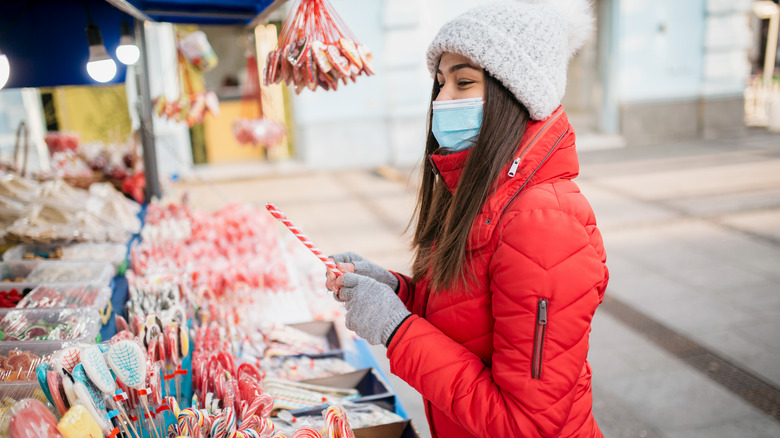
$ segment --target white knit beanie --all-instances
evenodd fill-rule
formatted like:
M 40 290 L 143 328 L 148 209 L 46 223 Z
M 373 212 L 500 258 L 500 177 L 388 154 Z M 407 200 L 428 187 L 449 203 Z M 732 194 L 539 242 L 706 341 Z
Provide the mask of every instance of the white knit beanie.
M 427 49 L 427 66 L 434 79 L 441 55 L 445 52 L 460 54 L 482 67 L 503 84 L 528 109 L 532 120 L 542 120 L 550 116 L 560 104 L 565 92 L 568 62 L 587 40 L 595 26 L 590 0 L 513 0 L 475 7 L 443 25 Z

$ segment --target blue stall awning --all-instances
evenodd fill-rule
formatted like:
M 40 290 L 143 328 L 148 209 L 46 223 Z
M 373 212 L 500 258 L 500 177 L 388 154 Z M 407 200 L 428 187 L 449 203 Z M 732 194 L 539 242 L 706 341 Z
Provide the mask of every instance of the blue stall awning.
M 59 86 L 68 85 L 97 85 L 87 74 L 86 66 L 89 56 L 85 30 L 88 23 L 87 7 L 94 23 L 99 27 L 107 50 L 113 56 L 118 45 L 121 23 L 136 18 L 146 17 L 156 21 L 201 24 L 246 25 L 281 4 L 282 0 L 34 0 L 0 0 L 0 51 L 7 55 L 11 64 L 11 76 L 6 88 Z M 126 67 L 118 62 L 117 76 L 109 83 L 121 83 L 125 81 Z
M 107 0 L 112 3 L 122 2 L 128 3 L 149 17 L 157 21 L 180 23 L 209 24 L 247 24 L 265 11 L 273 4 L 275 0 L 224 0 L 220 1 L 214 0 Z

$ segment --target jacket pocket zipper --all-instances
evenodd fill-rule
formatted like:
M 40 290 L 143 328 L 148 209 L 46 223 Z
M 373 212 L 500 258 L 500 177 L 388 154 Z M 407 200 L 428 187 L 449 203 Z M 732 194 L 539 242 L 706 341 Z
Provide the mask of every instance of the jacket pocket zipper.
M 538 306 L 533 347 L 532 368 L 531 370 L 533 379 L 540 379 L 542 370 L 543 352 L 544 341 L 546 332 L 547 322 L 547 314 L 548 300 L 544 298 L 540 298 L 538 302 Z

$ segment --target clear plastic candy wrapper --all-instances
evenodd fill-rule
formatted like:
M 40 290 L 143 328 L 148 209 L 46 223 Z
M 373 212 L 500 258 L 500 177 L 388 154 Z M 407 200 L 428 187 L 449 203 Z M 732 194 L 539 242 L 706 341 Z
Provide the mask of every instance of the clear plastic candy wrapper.
M 82 285 L 72 286 L 56 285 L 40 285 L 19 301 L 16 308 L 72 308 L 91 307 L 99 310 L 104 309 L 111 297 L 111 288 L 98 288 L 87 285 Z
M 16 216 L 15 220 L 4 227 L 6 233 L 4 239 L 9 243 L 35 243 L 103 241 L 126 242 L 132 234 L 140 230 L 140 219 L 136 216 L 140 210 L 140 206 L 122 195 L 109 183 L 91 184 L 89 191 L 72 187 L 60 179 L 40 183 L 34 180 L 8 175 L 0 175 L 0 195 L 8 200 L 24 205 L 23 213 Z M 3 216 L 9 220 L 13 217 L 14 210 L 6 208 Z M 4 202 L 8 207 L 13 205 L 8 202 Z
M 32 343 L 17 342 L 11 346 L 0 346 L 0 382 L 34 381 L 36 378 L 36 370 L 37 366 L 48 359 L 56 347 L 39 346 Z
M 81 309 L 10 309 L 0 310 L 0 341 L 5 342 L 32 341 L 88 340 L 92 341 L 96 338 L 100 325 L 99 313 L 94 309 Z
M 13 409 L 17 402 L 34 400 L 41 404 L 35 410 L 39 415 L 44 416 L 43 409 L 47 411 L 49 415 L 53 416 L 53 406 L 48 402 L 44 393 L 37 383 L 29 382 L 21 383 L 17 382 L 0 383 L 0 437 L 19 436 L 9 434 L 9 426 L 13 417 L 15 417 L 19 412 L 21 405 L 15 409 Z M 14 434 L 16 433 L 22 424 L 15 424 Z M 25 419 L 23 413 L 19 420 Z M 39 410 L 42 405 L 43 410 Z
M 88 243 L 62 244 L 24 244 L 15 246 L 7 250 L 3 255 L 3 261 L 42 261 L 51 260 L 74 261 L 109 261 L 115 268 L 123 265 L 126 259 L 127 245 L 110 243 Z
M 325 0 L 300 0 L 291 7 L 291 12 L 284 24 L 280 34 L 278 48 L 268 53 L 264 73 L 264 81 L 266 85 L 281 82 L 295 86 L 296 93 L 300 93 L 305 87 L 313 91 L 318 87 L 328 90 L 337 90 L 340 81 L 347 85 L 348 79 L 354 82 L 359 75 L 371 76 L 375 72 L 372 52 L 365 46 L 358 43 L 356 38 L 338 15 L 333 7 Z
M 112 275 L 112 268 L 107 263 L 71 262 L 39 262 L 26 277 L 25 281 L 31 283 L 50 283 L 73 282 L 82 282 L 86 281 L 95 284 L 108 284 Z
M 267 118 L 247 119 L 236 119 L 233 124 L 233 133 L 238 142 L 255 146 L 274 147 L 280 143 L 286 134 L 285 126 L 280 123 Z

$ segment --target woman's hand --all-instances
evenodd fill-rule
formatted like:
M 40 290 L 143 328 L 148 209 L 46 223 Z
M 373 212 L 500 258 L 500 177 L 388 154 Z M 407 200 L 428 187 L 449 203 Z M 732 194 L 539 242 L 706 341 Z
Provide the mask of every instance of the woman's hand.
M 329 270 L 326 270 L 326 288 L 331 291 L 338 295 L 338 292 L 341 286 L 340 276 L 338 277 Z M 336 262 L 337 267 L 343 272 L 355 273 L 355 267 L 353 263 L 344 263 Z M 333 256 L 329 258 L 333 260 Z
M 343 272 L 351 272 L 371 278 L 390 287 L 394 291 L 398 289 L 399 283 L 397 277 L 385 269 L 363 258 L 359 255 L 353 252 L 344 252 L 330 256 Z M 328 279 L 328 290 L 335 290 L 330 288 L 330 273 Z
M 346 327 L 365 339 L 371 344 L 375 345 L 380 344 L 386 345 L 395 331 L 407 317 L 411 314 L 390 287 L 371 278 L 348 272 L 335 279 L 334 286 L 338 287 L 338 293 L 333 293 L 337 300 L 344 302 L 347 310 L 346 319 Z

